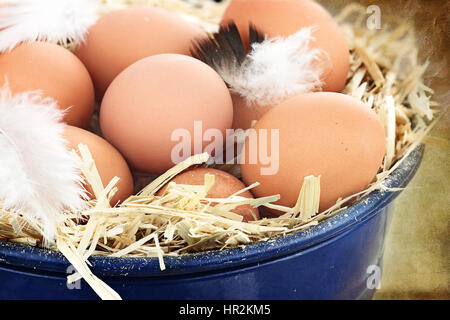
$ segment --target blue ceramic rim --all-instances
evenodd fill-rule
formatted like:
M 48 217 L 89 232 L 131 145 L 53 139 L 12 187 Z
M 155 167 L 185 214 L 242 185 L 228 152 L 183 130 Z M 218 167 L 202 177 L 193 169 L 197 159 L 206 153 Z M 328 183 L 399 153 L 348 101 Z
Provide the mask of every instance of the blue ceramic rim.
M 400 192 L 383 191 L 377 190 L 368 195 L 347 209 L 315 226 L 308 229 L 272 239 L 236 248 L 189 254 L 177 257 L 165 256 L 164 261 L 167 269 L 161 272 L 158 259 L 149 257 L 143 258 L 127 258 L 93 257 L 89 259 L 92 272 L 98 276 L 109 277 L 147 277 L 176 276 L 197 273 L 201 273 L 245 266 L 275 259 L 309 248 L 332 238 L 354 227 L 361 222 L 371 218 L 392 201 Z M 67 268 L 70 264 L 64 256 L 56 251 L 0 241 L 0 265 L 29 269 L 34 269 L 34 272 L 43 272 L 66 273 Z M 385 185 L 391 188 L 404 188 L 412 178 L 419 167 L 423 154 L 423 146 L 419 146 L 411 153 L 387 179 Z

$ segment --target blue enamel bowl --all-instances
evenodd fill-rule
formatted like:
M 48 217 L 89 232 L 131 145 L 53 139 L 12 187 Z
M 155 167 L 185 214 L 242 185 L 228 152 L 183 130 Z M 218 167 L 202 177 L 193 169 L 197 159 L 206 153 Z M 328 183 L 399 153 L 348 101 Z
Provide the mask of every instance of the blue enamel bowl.
M 93 257 L 89 259 L 93 273 L 106 282 L 125 299 L 165 299 L 251 300 L 262 299 L 266 300 L 317 299 L 371 299 L 381 278 L 384 242 L 398 191 L 375 191 L 339 214 L 307 230 L 238 248 L 165 258 L 166 270 L 160 271 L 158 259 L 154 258 L 119 258 Z M 74 270 L 60 253 L 49 250 L 4 242 L 0 242 L 0 299 L 99 299 L 95 293 L 84 280 L 68 285 L 65 277 Z M 420 165 L 424 147 L 417 147 L 387 179 L 387 187 L 405 188 Z

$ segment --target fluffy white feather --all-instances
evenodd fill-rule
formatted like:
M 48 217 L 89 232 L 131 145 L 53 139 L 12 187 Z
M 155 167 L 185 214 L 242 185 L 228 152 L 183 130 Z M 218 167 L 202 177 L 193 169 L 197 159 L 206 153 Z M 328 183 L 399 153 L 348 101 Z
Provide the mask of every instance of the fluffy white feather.
M 98 0 L 2 0 L 0 3 L 0 52 L 11 50 L 21 42 L 44 41 L 66 44 L 69 42 L 82 42 L 88 29 L 97 20 Z
M 310 48 L 310 42 L 314 39 L 312 35 L 314 27 L 301 29 L 291 36 L 284 38 L 279 37 L 267 39 L 260 43 L 253 43 L 251 50 L 241 65 L 234 68 L 225 67 L 218 70 L 225 82 L 230 85 L 231 90 L 245 98 L 249 105 L 256 105 L 260 106 L 277 104 L 290 97 L 298 94 L 305 93 L 320 89 L 322 84 L 321 77 L 329 60 L 325 52 L 316 48 Z
M 55 101 L 49 98 L 44 99 L 36 92 L 28 92 L 12 95 L 6 84 L 0 91 L 0 201 L 4 209 L 21 214 L 30 219 L 37 219 L 42 223 L 45 240 L 52 242 L 56 231 L 57 219 L 65 209 L 80 210 L 85 203 L 86 192 L 82 186 L 82 178 L 80 168 L 79 158 L 67 149 L 66 142 L 61 135 L 65 125 L 61 120 L 64 112 L 59 110 Z

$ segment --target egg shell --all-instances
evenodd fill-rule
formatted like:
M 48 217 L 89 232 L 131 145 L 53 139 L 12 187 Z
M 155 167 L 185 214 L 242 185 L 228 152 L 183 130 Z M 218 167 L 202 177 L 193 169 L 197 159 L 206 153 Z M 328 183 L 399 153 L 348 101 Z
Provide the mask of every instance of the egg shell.
M 77 56 L 81 59 L 88 69 L 94 81 L 97 97 L 100 99 L 113 79 L 124 69 L 140 59 L 157 54 L 168 53 L 173 53 L 189 55 L 189 49 L 191 45 L 191 40 L 205 33 L 197 26 L 184 20 L 178 16 L 162 9 L 145 6 L 132 6 L 127 8 L 110 12 L 102 16 L 89 30 L 85 43 L 79 46 L 76 51 Z
M 133 192 L 134 187 L 132 175 L 126 162 L 122 156 L 114 147 L 101 137 L 86 130 L 71 126 L 66 126 L 64 131 L 63 136 L 68 142 L 68 148 L 78 150 L 78 145 L 81 143 L 87 145 L 91 153 L 104 186 L 106 187 L 115 176 L 119 177 L 120 179 L 116 186 L 118 190 L 110 202 L 114 206 L 119 201 L 123 201 L 130 196 Z M 94 194 L 90 185 L 86 184 L 86 190 L 90 193 L 91 199 L 94 198 Z
M 269 138 L 271 129 L 279 130 L 279 153 L 278 170 L 272 170 L 276 173 L 269 175 L 261 175 L 261 168 L 269 166 L 262 164 L 259 158 L 255 164 L 250 164 L 249 157 L 250 139 L 246 139 L 244 156 L 241 160 L 241 169 L 243 180 L 247 185 L 258 181 L 262 184 L 252 191 L 258 197 L 280 194 L 281 198 L 277 204 L 293 207 L 297 200 L 304 178 L 309 175 L 321 176 L 320 211 L 325 210 L 337 202 L 339 197 L 343 198 L 364 190 L 374 178 L 380 168 L 385 152 L 385 138 L 384 127 L 374 111 L 353 97 L 337 93 L 321 92 L 300 95 L 286 101 L 267 112 L 254 127 L 257 137 L 261 137 L 261 130 L 267 130 Z M 277 140 L 268 139 L 262 143 L 268 144 L 270 149 Z
M 322 49 L 327 53 L 329 58 L 323 65 L 328 65 L 323 75 L 323 91 L 331 91 L 340 92 L 344 87 L 349 68 L 349 50 L 343 33 L 338 25 L 330 14 L 320 5 L 314 1 L 306 0 L 232 0 L 223 15 L 221 25 L 225 25 L 235 21 L 244 43 L 248 43 L 249 35 L 249 24 L 251 23 L 270 38 L 278 36 L 285 37 L 293 34 L 302 28 L 307 27 L 316 26 L 316 30 L 312 33 L 315 40 L 311 41 L 311 47 Z
M 207 194 L 207 197 L 212 198 L 226 198 L 243 189 L 246 187 L 243 182 L 227 172 L 211 168 L 196 168 L 187 170 L 174 177 L 170 182 L 174 182 L 178 184 L 195 185 L 204 185 L 205 178 L 203 177 L 207 174 L 215 176 L 215 182 L 213 186 Z M 254 208 L 250 205 L 242 205 L 235 208 L 232 212 L 243 216 L 243 221 L 259 220 L 259 212 L 257 208 Z M 250 191 L 246 191 L 238 195 L 247 198 L 254 198 Z M 167 188 L 168 184 L 167 184 L 156 193 L 161 197 Z
M 35 42 L 33 43 L 25 43 L 16 47 L 11 51 L 0 54 L 0 86 L 4 86 L 6 79 L 13 94 L 14 93 L 41 89 L 43 96 L 51 97 L 57 101 L 61 109 L 67 110 L 63 120 L 70 125 L 81 127 L 86 127 L 91 119 L 94 107 L 94 90 L 92 81 L 87 70 L 82 63 L 73 53 L 66 49 L 55 44 L 44 42 Z
M 222 79 L 212 68 L 200 61 L 191 57 L 175 54 L 162 54 L 143 59 L 133 64 L 116 77 L 105 94 L 100 111 L 100 124 L 104 137 L 114 145 L 125 157 L 130 165 L 139 171 L 158 174 L 165 172 L 177 162 L 172 160 L 172 148 L 184 142 L 170 140 L 175 130 L 186 130 L 189 134 L 191 152 L 188 156 L 194 154 L 194 144 L 197 139 L 194 130 L 194 121 L 201 121 L 202 130 L 201 135 L 208 129 L 218 129 L 224 138 L 227 128 L 231 127 L 233 114 L 232 103 L 228 89 Z M 203 141 L 201 136 L 198 144 L 201 148 L 201 153 L 210 142 Z

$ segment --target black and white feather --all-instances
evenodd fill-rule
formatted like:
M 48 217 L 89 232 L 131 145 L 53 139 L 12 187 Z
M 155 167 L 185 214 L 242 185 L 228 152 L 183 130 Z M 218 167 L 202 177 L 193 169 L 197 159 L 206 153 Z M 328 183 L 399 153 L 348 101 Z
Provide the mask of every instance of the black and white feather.
M 320 90 L 322 84 L 321 77 L 324 72 L 328 57 L 322 50 L 309 46 L 313 40 L 314 27 L 303 28 L 294 34 L 285 38 L 279 37 L 268 39 L 255 26 L 249 25 L 249 52 L 246 51 L 236 24 L 232 23 L 227 26 L 221 27 L 217 33 L 211 34 L 209 38 L 195 41 L 191 51 L 192 55 L 214 68 L 221 76 L 233 92 L 245 98 L 248 104 L 261 106 L 277 104 L 288 98 L 297 94 Z
M 69 209 L 75 211 L 82 209 L 85 204 L 86 192 L 82 185 L 82 177 L 80 169 L 80 160 L 75 154 L 68 150 L 67 145 L 62 136 L 65 124 L 61 121 L 64 113 L 58 107 L 56 102 L 50 98 L 42 99 L 38 92 L 28 92 L 12 95 L 7 84 L 0 91 L 0 207 L 10 213 L 19 214 L 32 221 L 41 223 L 45 241 L 50 242 L 54 240 L 57 222 L 64 210 Z
M 90 26 L 97 20 L 98 4 L 98 0 L 0 0 L 0 52 L 9 51 L 19 44 L 24 42 L 45 41 L 66 45 L 71 42 L 83 42 L 86 34 Z
M 220 27 L 218 32 L 210 34 L 206 39 L 202 38 L 194 41 L 191 51 L 191 55 L 201 60 L 212 67 L 217 71 L 231 70 L 235 71 L 240 68 L 246 59 L 247 56 L 246 47 L 250 47 L 255 43 L 260 43 L 265 40 L 265 36 L 254 25 L 249 25 L 249 43 L 244 44 L 237 27 L 235 23 L 231 23 Z M 226 83 L 231 87 L 232 83 Z

